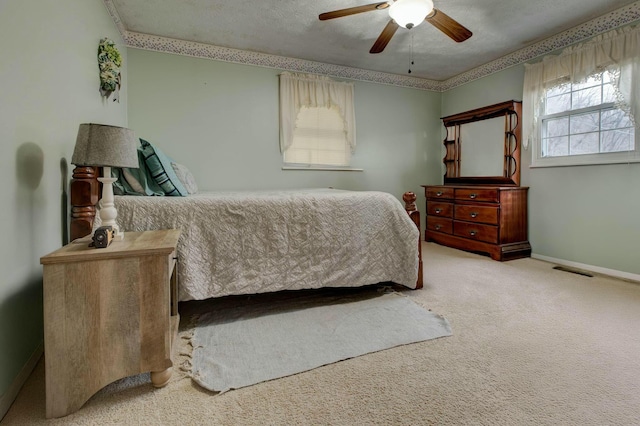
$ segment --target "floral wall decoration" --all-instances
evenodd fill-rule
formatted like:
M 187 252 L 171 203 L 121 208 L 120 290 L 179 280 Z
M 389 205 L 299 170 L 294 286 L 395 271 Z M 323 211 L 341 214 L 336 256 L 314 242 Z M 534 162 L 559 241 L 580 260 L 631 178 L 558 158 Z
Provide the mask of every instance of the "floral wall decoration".
M 121 85 L 121 75 L 120 68 L 122 64 L 122 58 L 113 41 L 107 38 L 100 39 L 98 51 L 98 62 L 100 73 L 100 94 L 108 99 L 113 93 L 113 101 L 119 101 L 119 92 Z

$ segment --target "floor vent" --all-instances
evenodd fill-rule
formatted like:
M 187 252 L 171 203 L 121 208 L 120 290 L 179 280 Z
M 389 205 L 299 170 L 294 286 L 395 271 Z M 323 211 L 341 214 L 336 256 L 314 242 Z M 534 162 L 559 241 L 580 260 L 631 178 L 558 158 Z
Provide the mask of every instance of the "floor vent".
M 593 277 L 594 275 L 588 272 L 563 266 L 554 266 L 553 269 L 565 272 L 567 272 L 584 276 L 589 277 Z

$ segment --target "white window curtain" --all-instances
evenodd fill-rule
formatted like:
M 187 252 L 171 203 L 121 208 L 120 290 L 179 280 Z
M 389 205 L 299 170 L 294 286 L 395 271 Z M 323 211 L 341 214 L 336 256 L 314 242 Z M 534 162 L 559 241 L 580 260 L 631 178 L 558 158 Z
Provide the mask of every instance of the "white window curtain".
M 559 55 L 548 55 L 540 62 L 533 64 L 525 64 L 525 71 L 523 95 L 523 147 L 527 150 L 529 142 L 539 141 L 540 136 L 539 119 L 543 112 L 543 101 L 546 89 L 565 83 L 577 83 L 598 72 L 609 71 L 614 75 L 613 84 L 616 90 L 616 106 L 628 113 L 637 129 L 638 122 L 635 118 L 640 112 L 640 27 L 631 26 L 601 34 L 586 42 L 567 48 Z
M 302 107 L 337 107 L 344 122 L 346 133 L 346 138 L 352 153 L 355 152 L 356 142 L 355 114 L 354 109 L 354 87 L 353 83 L 335 81 L 325 76 L 285 72 L 280 75 L 280 148 L 282 153 L 292 145 L 297 116 Z

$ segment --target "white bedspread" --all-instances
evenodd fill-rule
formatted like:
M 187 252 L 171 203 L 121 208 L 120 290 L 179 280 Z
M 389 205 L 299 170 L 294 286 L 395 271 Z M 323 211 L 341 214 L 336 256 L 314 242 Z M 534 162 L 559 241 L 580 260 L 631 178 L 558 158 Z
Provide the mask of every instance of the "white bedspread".
M 182 231 L 178 247 L 179 265 L 179 299 L 183 301 L 237 294 L 249 294 L 283 290 L 328 287 L 359 286 L 389 281 L 415 289 L 417 278 L 419 232 L 399 201 L 390 194 L 371 191 L 317 190 L 202 193 L 185 197 L 153 197 L 115 196 L 119 227 L 125 231 L 137 231 L 174 228 Z

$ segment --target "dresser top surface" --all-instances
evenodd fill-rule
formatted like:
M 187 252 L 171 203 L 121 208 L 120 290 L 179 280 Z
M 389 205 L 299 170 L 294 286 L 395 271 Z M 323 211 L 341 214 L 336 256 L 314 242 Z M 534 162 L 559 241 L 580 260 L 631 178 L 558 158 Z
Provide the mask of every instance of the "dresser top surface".
M 503 190 L 517 190 L 530 189 L 526 186 L 514 186 L 486 185 L 452 185 L 448 184 L 446 185 L 421 185 L 421 187 L 425 188 L 434 188 L 457 189 L 465 189 L 474 190 L 472 189 L 481 190 L 496 190 L 494 189 Z

